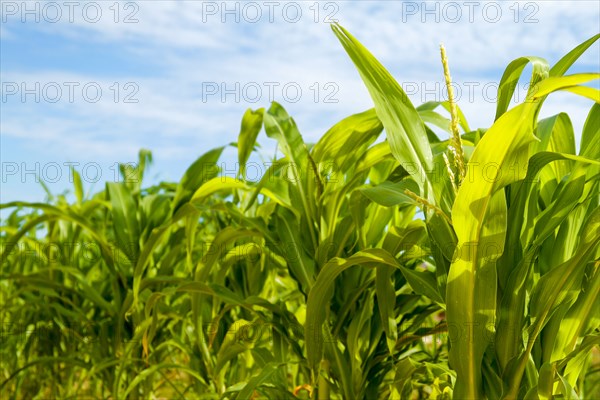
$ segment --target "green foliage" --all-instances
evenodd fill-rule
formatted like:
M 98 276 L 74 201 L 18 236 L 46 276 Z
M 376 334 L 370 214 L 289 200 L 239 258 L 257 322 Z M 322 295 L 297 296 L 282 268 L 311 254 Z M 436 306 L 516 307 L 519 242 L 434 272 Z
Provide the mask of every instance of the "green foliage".
M 564 74 L 600 34 L 581 44 L 552 67 L 540 57 L 522 57 L 509 64 L 500 82 L 495 122 L 486 129 L 471 130 L 463 113 L 448 102 L 430 102 L 415 108 L 390 73 L 349 33 L 336 24 L 332 28 L 359 71 L 376 107 L 344 119 L 327 131 L 315 145 L 306 145 L 295 122 L 279 104 L 244 114 L 237 144 L 240 173 L 235 177 L 222 177 L 218 167 L 224 147 L 208 151 L 189 167 L 179 182 L 142 187 L 142 178 L 153 157 L 141 150 L 138 167 L 121 166 L 122 182 L 111 182 L 93 196 L 86 194 L 79 174 L 74 170 L 74 203 L 61 194 L 44 203 L 15 202 L 0 205 L 7 215 L 0 228 L 0 270 L 2 341 L 0 352 L 0 395 L 4 398 L 79 398 L 330 399 L 509 399 L 594 398 L 600 396 L 600 103 L 599 90 L 585 85 L 599 74 Z M 578 154 L 572 122 L 565 112 L 541 120 L 538 116 L 544 100 L 558 90 L 594 100 L 582 132 Z M 277 143 L 281 156 L 273 158 L 259 183 L 246 180 L 245 168 L 263 132 Z M 529 94 L 524 102 L 509 109 L 515 88 L 527 64 L 532 63 Z M 460 138 L 439 139 L 436 128 L 451 134 L 462 128 Z

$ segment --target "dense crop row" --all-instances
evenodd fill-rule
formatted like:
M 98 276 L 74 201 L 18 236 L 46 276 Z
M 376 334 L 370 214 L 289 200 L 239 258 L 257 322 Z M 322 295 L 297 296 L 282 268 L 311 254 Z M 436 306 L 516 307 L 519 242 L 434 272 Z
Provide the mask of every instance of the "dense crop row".
M 123 182 L 107 183 L 104 191 L 87 196 L 75 171 L 74 203 L 59 195 L 44 203 L 3 203 L 0 289 L 2 333 L 0 392 L 1 398 L 110 398 L 277 399 L 308 398 L 381 399 L 394 398 L 517 399 L 591 398 L 600 396 L 598 352 L 600 341 L 600 91 L 584 84 L 599 78 L 599 73 L 564 74 L 600 36 L 593 36 L 552 66 L 537 56 L 520 58 L 509 64 L 500 82 L 495 123 L 488 129 L 472 130 L 455 102 L 429 102 L 415 108 L 385 68 L 344 29 L 334 24 L 333 30 L 357 67 L 376 108 L 346 118 L 327 131 L 315 145 L 305 144 L 292 117 L 278 104 L 244 114 L 237 146 L 240 169 L 237 177 L 220 175 L 218 165 L 224 147 L 209 150 L 191 165 L 179 182 L 142 187 L 143 172 L 152 160 L 150 153 L 142 150 L 137 168 L 122 165 Z M 543 119 L 537 117 L 546 97 L 559 90 L 593 99 L 577 151 L 572 123 L 565 112 Z M 261 131 L 278 143 L 279 155 L 257 183 L 243 178 Z M 526 65 L 532 65 L 531 85 L 525 102 L 508 109 L 517 83 Z M 451 82 L 443 51 L 445 81 Z M 435 133 L 445 131 L 451 139 L 441 140 Z

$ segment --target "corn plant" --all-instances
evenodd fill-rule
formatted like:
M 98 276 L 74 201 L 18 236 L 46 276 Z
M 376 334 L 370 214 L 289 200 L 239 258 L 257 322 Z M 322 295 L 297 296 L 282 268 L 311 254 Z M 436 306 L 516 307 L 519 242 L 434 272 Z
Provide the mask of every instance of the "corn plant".
M 445 295 L 448 322 L 455 331 L 454 341 L 451 334 L 449 361 L 457 376 L 453 394 L 458 398 L 518 398 L 553 393 L 555 379 L 560 379 L 557 390 L 571 396 L 583 366 L 574 367 L 578 339 L 583 337 L 588 347 L 598 321 L 590 315 L 598 308 L 598 291 L 583 285 L 596 277 L 599 234 L 598 185 L 598 90 L 581 84 L 598 78 L 598 73 L 563 76 L 570 66 L 599 36 L 594 37 L 576 48 L 551 68 L 544 60 L 537 58 L 519 58 L 508 66 L 500 83 L 496 120 L 481 138 L 475 137 L 471 157 L 460 160 L 466 153 L 455 150 L 462 139 L 457 133 L 458 112 L 453 112 L 453 158 L 457 160 L 454 172 L 450 166 L 448 179 L 458 186 L 449 211 L 437 197 L 443 193 L 430 178 L 432 154 L 423 134 L 416 111 L 406 99 L 400 87 L 366 50 L 344 30 L 336 27 L 335 31 L 359 70 L 371 94 L 390 141 L 399 141 L 394 154 L 399 161 L 410 161 L 420 166 L 416 173 L 425 172 L 419 183 L 426 203 L 433 209 L 426 217 L 432 243 L 437 240 L 435 231 L 444 232 L 434 220 L 436 207 L 448 216 L 457 240 L 446 278 Z M 556 90 L 564 90 L 595 100 L 584 128 L 579 156 L 575 154 L 573 129 L 567 115 L 563 114 L 537 121 L 539 110 L 545 98 Z M 520 74 L 529 61 L 534 65 L 529 93 L 525 102 L 507 111 L 508 103 Z M 545 165 L 560 160 L 562 164 L 551 169 Z M 531 351 L 536 345 L 543 350 L 537 354 Z M 468 166 L 466 176 L 461 169 L 461 163 Z M 444 243 L 452 243 L 454 238 L 448 235 Z M 544 381 L 539 383 L 540 372 L 545 372 Z
M 600 78 L 598 73 L 565 74 L 578 58 L 600 38 L 599 34 L 582 43 L 552 66 L 540 57 L 520 57 L 508 65 L 499 84 L 495 121 L 489 128 L 472 130 L 453 96 L 448 59 L 442 47 L 442 71 L 450 99 L 414 106 L 390 73 L 345 29 L 335 24 L 332 29 L 356 67 L 373 100 L 374 108 L 348 117 L 333 126 L 315 144 L 305 143 L 293 118 L 278 104 L 244 113 L 236 144 L 240 172 L 234 177 L 221 174 L 219 168 L 225 146 L 207 151 L 188 168 L 179 182 L 143 187 L 143 177 L 152 160 L 151 152 L 142 150 L 137 167 L 121 165 L 121 181 L 107 183 L 103 191 L 87 195 L 77 171 L 73 171 L 75 201 L 49 192 L 45 203 L 11 202 L 0 207 L 8 213 L 1 226 L 2 347 L 0 392 L 4 398 L 93 398 L 313 399 L 513 399 L 592 398 L 600 396 L 600 250 L 600 93 L 588 83 Z M 544 100 L 558 90 L 593 100 L 577 150 L 574 128 L 567 113 L 539 118 Z M 259 182 L 247 178 L 250 157 L 256 156 L 261 131 L 279 148 Z M 528 64 L 533 67 L 526 101 L 509 108 L 517 83 Z

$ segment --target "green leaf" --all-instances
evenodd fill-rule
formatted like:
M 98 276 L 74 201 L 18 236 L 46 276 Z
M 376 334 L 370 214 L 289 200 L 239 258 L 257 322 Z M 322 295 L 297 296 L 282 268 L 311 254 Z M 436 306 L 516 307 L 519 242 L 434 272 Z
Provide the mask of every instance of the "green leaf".
M 449 114 L 451 111 L 450 101 L 437 102 L 439 101 L 431 101 L 419 105 L 416 109 L 419 113 L 419 115 L 424 122 L 430 122 L 443 129 L 450 132 L 450 120 L 441 116 L 441 115 L 434 111 L 440 104 Z M 472 131 L 460 107 L 457 106 L 459 125 L 465 133 Z
M 394 268 L 390 266 L 380 266 L 376 272 L 376 287 L 377 301 L 383 328 L 386 334 L 386 340 L 390 354 L 393 355 L 396 344 L 398 338 L 397 323 L 395 315 L 396 297 L 393 276 Z
M 172 213 L 174 215 L 182 205 L 191 199 L 193 195 L 200 186 L 207 181 L 215 177 L 218 173 L 218 167 L 216 164 L 221 155 L 224 147 L 220 147 L 209 151 L 200 157 L 187 169 L 177 187 L 173 202 Z
M 271 377 L 279 371 L 281 365 L 274 363 L 269 363 L 257 374 L 250 379 L 243 387 L 240 391 L 237 397 L 238 399 L 243 400 L 252 398 L 254 396 L 254 392 L 263 384 L 268 382 Z
M 74 187 L 76 199 L 78 204 L 81 204 L 84 196 L 83 189 L 82 181 L 80 175 L 74 168 L 75 167 L 71 167 L 71 171 L 73 178 Z
M 333 24 L 332 29 L 357 68 L 373 100 L 377 114 L 385 129 L 392 153 L 400 163 L 410 164 L 413 177 L 417 182 L 422 183 L 430 181 L 426 174 L 433 170 L 433 157 L 424 125 L 420 118 L 418 113 L 399 84 L 391 75 L 367 49 L 343 28 L 337 24 Z
M 600 104 L 595 103 L 591 108 L 585 122 L 582 133 L 580 151 L 580 155 L 594 159 L 600 159 Z
M 552 359 L 562 359 L 575 349 L 578 339 L 589 333 L 600 326 L 600 315 L 598 307 L 600 303 L 600 263 L 596 262 L 589 270 L 589 275 L 583 281 L 582 289 L 578 296 L 576 301 L 566 314 L 560 324 L 560 329 L 554 344 L 554 349 L 552 355 Z
M 580 242 L 573 257 L 542 276 L 537 283 L 531 296 L 530 307 L 530 314 L 531 324 L 528 330 L 529 337 L 527 348 L 510 368 L 506 375 L 509 389 L 508 399 L 516 398 L 525 368 L 534 344 L 539 336 L 542 329 L 550 319 L 555 311 L 560 307 L 567 307 L 574 302 L 580 289 L 585 270 L 585 265 L 594 254 L 600 242 L 600 208 L 598 206 L 590 216 L 584 227 L 580 238 Z
M 569 68 L 590 46 L 600 38 L 600 34 L 596 34 L 591 38 L 584 42 L 579 45 L 562 58 L 551 68 L 549 72 L 550 76 L 560 76 L 564 75 Z
M 548 95 L 552 92 L 559 90 L 570 90 L 577 94 L 587 97 L 589 97 L 598 103 L 598 90 L 591 88 L 591 92 L 587 92 L 584 88 L 577 86 L 578 85 L 594 80 L 600 79 L 600 73 L 582 73 L 565 76 L 547 78 L 541 81 L 531 88 L 528 94 L 528 99 L 536 100 Z M 582 90 L 579 92 L 576 90 Z M 575 89 L 576 87 L 580 89 Z
M 273 102 L 267 113 L 264 114 L 264 125 L 267 136 L 277 140 L 279 147 L 282 152 L 290 161 L 294 163 L 298 173 L 302 173 L 307 164 L 307 157 L 308 151 L 302 138 L 294 121 L 280 104 Z
M 240 176 L 245 177 L 246 164 L 255 145 L 257 137 L 262 127 L 263 121 L 264 108 L 261 108 L 255 111 L 247 109 L 242 119 L 240 131 L 237 144 L 238 148 L 238 160 L 240 167 Z
M 417 183 L 411 179 L 407 179 L 397 183 L 387 181 L 375 186 L 359 188 L 359 191 L 368 198 L 378 204 L 389 207 L 401 204 L 413 204 L 415 200 L 404 193 L 405 190 L 409 190 L 414 193 L 418 193 L 419 189 Z
M 139 239 L 140 233 L 139 224 L 137 218 L 137 206 L 130 191 L 124 184 L 112 182 L 107 182 L 107 192 L 111 202 L 111 206 L 113 221 L 113 227 L 117 241 L 116 244 L 124 253 L 131 262 L 135 262 L 139 251 Z
M 328 162 L 332 163 L 336 172 L 344 172 L 356 164 L 356 159 L 362 155 L 365 148 L 367 147 L 381 134 L 383 127 L 374 109 L 373 109 L 348 117 L 339 122 L 329 129 L 314 146 L 311 152 L 316 163 L 323 163 L 327 166 Z
M 507 111 L 509 105 L 522 73 L 526 65 L 531 63 L 532 67 L 532 74 L 529 85 L 529 90 L 540 81 L 547 78 L 549 74 L 549 65 L 545 59 L 538 57 L 521 57 L 514 60 L 507 66 L 501 79 L 498 89 L 496 113 L 495 121 Z
M 578 293 L 585 270 L 584 265 L 594 253 L 600 241 L 600 208 L 597 208 L 587 221 L 580 238 L 580 243 L 574 256 L 569 260 L 559 266 L 555 267 L 551 271 L 540 278 L 532 295 L 530 310 L 533 328 L 539 331 L 547 321 L 558 305 L 574 302 Z
M 441 296 L 437 292 L 435 279 L 424 274 L 409 269 L 400 265 L 393 256 L 383 249 L 367 249 L 359 252 L 346 259 L 338 258 L 333 258 L 321 269 L 314 285 L 308 295 L 305 328 L 305 336 L 308 362 L 315 372 L 323 354 L 323 335 L 322 330 L 334 281 L 345 270 L 356 265 L 363 265 L 369 267 L 383 267 L 388 266 L 400 269 L 415 292 L 441 300 Z
M 249 189 L 249 187 L 242 181 L 236 178 L 223 176 L 221 177 L 216 177 L 202 184 L 194 193 L 190 200 L 191 203 L 202 204 L 203 200 L 204 200 L 217 192 L 224 191 L 230 191 L 236 189 Z
M 474 399 L 482 397 L 481 361 L 488 343 L 489 331 L 495 320 L 496 300 L 496 278 L 495 261 L 502 254 L 506 229 L 506 204 L 503 193 L 497 191 L 505 186 L 524 177 L 526 170 L 520 166 L 526 165 L 529 144 L 535 140 L 533 133 L 534 103 L 524 103 L 503 114 L 486 133 L 477 146 L 469 162 L 467 174 L 458 192 L 452 211 L 452 221 L 458 240 L 455 256 L 448 275 L 446 298 L 448 323 L 457 328 L 459 333 L 450 350 L 450 363 L 457 372 L 457 381 L 454 394 L 460 398 Z M 519 167 L 512 171 L 508 168 L 514 166 Z
M 397 264 L 394 258 L 384 251 L 380 249 L 373 249 L 360 252 L 352 256 L 346 260 L 339 258 L 335 258 L 329 261 L 321 270 L 314 285 L 308 295 L 305 328 L 305 336 L 307 352 L 307 357 L 309 364 L 314 371 L 317 369 L 323 353 L 323 339 L 322 328 L 331 295 L 331 288 L 336 278 L 340 273 L 354 265 L 366 264 L 373 265 L 382 264 L 396 267 Z
M 315 269 L 315 265 L 314 261 L 304 249 L 300 234 L 300 230 L 299 225 L 294 215 L 288 209 L 280 208 L 276 220 L 276 229 L 281 240 L 277 245 L 282 251 L 291 274 L 298 281 L 303 292 L 307 294 L 314 283 Z

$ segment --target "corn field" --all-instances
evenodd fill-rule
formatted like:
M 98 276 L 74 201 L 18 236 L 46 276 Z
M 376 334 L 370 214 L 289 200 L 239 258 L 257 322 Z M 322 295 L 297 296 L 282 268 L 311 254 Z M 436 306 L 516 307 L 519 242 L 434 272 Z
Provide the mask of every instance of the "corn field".
M 0 289 L 1 300 L 0 398 L 5 399 L 490 399 L 600 399 L 600 92 L 597 88 L 598 72 L 566 74 L 579 57 L 600 38 L 598 34 L 573 49 L 554 65 L 539 57 L 520 57 L 507 65 L 499 85 L 494 123 L 487 128 L 472 129 L 453 97 L 448 59 L 442 47 L 439 71 L 449 89 L 449 101 L 413 105 L 399 84 L 376 58 L 341 26 L 333 24 L 333 31 L 358 71 L 372 99 L 375 108 L 345 118 L 325 132 L 316 143 L 305 143 L 292 117 L 278 103 L 243 114 L 238 142 L 207 151 L 189 167 L 179 182 L 143 186 L 143 177 L 153 159 L 149 150 L 140 151 L 137 167 L 121 164 L 121 178 L 94 194 L 85 192 L 79 172 L 74 170 L 73 202 L 64 195 L 51 195 L 45 203 L 14 202 L 2 204 Z M 576 132 L 567 113 L 539 118 L 544 100 L 558 90 L 593 100 L 581 132 Z M 270 138 L 278 149 L 260 180 L 248 179 L 249 161 Z M 237 149 L 239 171 L 235 177 L 220 170 L 222 154 L 228 145 Z M 515 106 L 510 100 L 526 66 L 532 70 L 527 98 Z

